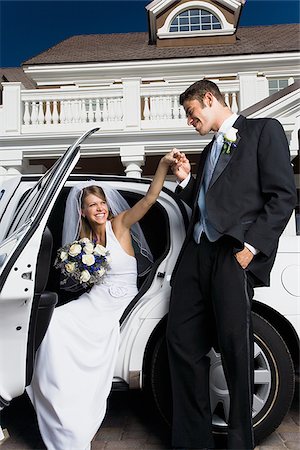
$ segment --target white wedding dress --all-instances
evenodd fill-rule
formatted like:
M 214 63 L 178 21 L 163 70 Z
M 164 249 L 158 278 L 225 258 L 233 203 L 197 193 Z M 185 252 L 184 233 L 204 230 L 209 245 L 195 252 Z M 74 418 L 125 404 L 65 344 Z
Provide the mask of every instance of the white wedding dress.
M 78 299 L 56 308 L 44 339 L 38 351 L 33 379 L 27 391 L 36 411 L 41 435 L 48 450 L 85 450 L 90 448 L 90 442 L 100 426 L 105 415 L 107 398 L 110 392 L 119 345 L 119 320 L 126 307 L 136 294 L 137 265 L 136 259 L 125 252 L 113 233 L 109 220 L 106 225 L 106 245 L 111 257 L 110 268 L 102 284 L 93 286 L 89 293 L 84 293 Z

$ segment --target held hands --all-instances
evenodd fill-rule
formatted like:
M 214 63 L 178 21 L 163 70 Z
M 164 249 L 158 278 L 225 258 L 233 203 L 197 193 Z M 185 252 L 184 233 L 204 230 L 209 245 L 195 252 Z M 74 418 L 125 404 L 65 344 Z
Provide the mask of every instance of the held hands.
M 177 177 L 178 181 L 182 181 L 188 176 L 191 171 L 191 168 L 189 160 L 188 160 L 183 152 L 181 152 L 175 148 L 161 159 L 163 161 L 169 165 L 174 175 Z
M 254 256 L 254 255 L 247 247 L 243 247 L 245 248 L 241 251 L 236 253 L 235 256 L 235 257 L 240 265 L 243 269 L 246 269 L 252 260 Z

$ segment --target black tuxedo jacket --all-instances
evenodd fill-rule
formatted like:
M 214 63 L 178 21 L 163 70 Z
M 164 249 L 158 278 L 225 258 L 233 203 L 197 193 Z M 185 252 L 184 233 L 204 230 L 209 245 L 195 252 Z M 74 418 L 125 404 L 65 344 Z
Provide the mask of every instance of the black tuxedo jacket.
M 228 154 L 221 153 L 214 171 L 206 196 L 206 206 L 209 219 L 215 228 L 223 235 L 232 236 L 236 250 L 242 249 L 245 241 L 260 251 L 249 264 L 248 269 L 253 276 L 256 286 L 268 285 L 270 272 L 274 262 L 279 238 L 285 227 L 296 204 L 296 191 L 288 144 L 284 131 L 280 123 L 274 119 L 247 119 L 240 115 L 233 126 L 238 129 L 237 146 Z M 198 197 L 199 191 L 202 181 L 205 162 L 213 143 L 214 138 L 204 150 L 201 155 L 196 180 L 192 176 L 186 188 L 180 191 L 179 195 L 192 209 L 192 214 L 186 238 L 173 273 L 175 275 L 183 252 L 188 241 L 193 238 L 193 230 L 195 223 L 199 220 Z

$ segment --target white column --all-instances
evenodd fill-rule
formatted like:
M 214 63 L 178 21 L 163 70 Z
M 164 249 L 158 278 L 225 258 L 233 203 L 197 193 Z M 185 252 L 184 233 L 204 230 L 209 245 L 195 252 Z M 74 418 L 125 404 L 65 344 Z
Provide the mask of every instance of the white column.
M 1 183 L 8 179 L 13 177 L 20 176 L 21 174 L 17 169 L 13 168 L 9 167 L 11 168 L 4 167 L 0 165 L 0 186 L 1 188 Z
M 3 90 L 3 134 L 21 134 L 22 118 L 21 89 L 25 89 L 21 82 L 2 82 Z
M 136 130 L 140 130 L 141 120 L 141 101 L 140 90 L 141 78 L 122 78 L 123 88 L 123 110 L 124 114 L 123 118 L 124 122 L 124 129 Z
M 239 107 L 240 111 L 241 111 L 251 106 L 269 96 L 268 81 L 265 76 L 257 76 L 257 72 L 243 72 L 237 74 L 240 81 L 240 88 Z
M 22 150 L 17 150 L 11 149 L 9 150 L 1 150 L 0 153 L 0 166 L 2 166 L 7 169 L 8 168 L 15 169 L 21 172 L 23 163 L 23 154 Z
M 144 165 L 145 159 L 145 151 L 144 146 L 120 146 L 120 153 L 122 164 L 124 165 L 125 169 L 126 176 L 136 178 L 141 178 L 142 171 L 141 166 Z

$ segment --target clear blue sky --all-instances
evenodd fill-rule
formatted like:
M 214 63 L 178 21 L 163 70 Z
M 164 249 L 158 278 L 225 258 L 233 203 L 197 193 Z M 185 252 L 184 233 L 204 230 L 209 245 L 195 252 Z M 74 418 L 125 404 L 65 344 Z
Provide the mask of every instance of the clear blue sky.
M 76 34 L 94 34 L 142 31 L 147 31 L 147 17 L 145 7 L 151 1 L 135 0 L 131 1 L 123 0 L 111 0 L 107 1 L 97 0 L 90 1 L 74 0 L 63 1 L 59 0 L 50 1 L 42 0 L 28 1 L 0 0 L 0 10 L 1 28 L 0 67 L 16 67 L 26 60 L 42 52 L 61 41 Z M 246 5 L 243 9 L 240 26 L 263 25 L 285 23 L 299 23 L 299 0 L 247 0 Z

